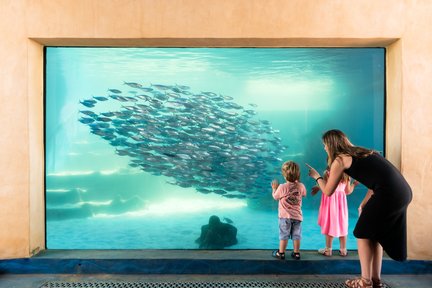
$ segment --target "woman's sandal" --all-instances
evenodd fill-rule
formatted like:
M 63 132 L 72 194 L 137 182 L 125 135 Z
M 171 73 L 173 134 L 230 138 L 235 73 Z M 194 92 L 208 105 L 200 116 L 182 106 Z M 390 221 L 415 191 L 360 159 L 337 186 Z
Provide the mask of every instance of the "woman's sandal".
M 286 259 L 285 258 L 285 253 L 280 253 L 279 250 L 274 250 L 272 253 L 272 257 L 282 260 Z
M 381 288 L 388 287 L 382 282 L 381 281 L 381 280 L 372 279 L 373 287 L 374 288 Z
M 351 280 L 346 280 L 345 285 L 351 288 L 373 288 L 373 285 L 371 280 L 363 279 L 365 278 L 359 277 L 361 278 L 349 279 Z
M 347 249 L 340 249 L 339 252 L 339 256 L 344 257 L 348 256 L 348 252 Z
M 292 252 L 291 255 L 292 258 L 296 260 L 300 260 L 301 256 L 300 258 L 300 253 L 298 252 Z
M 319 249 L 318 252 L 320 254 L 328 257 L 332 256 L 332 248 L 330 248 L 326 247 L 326 248 Z

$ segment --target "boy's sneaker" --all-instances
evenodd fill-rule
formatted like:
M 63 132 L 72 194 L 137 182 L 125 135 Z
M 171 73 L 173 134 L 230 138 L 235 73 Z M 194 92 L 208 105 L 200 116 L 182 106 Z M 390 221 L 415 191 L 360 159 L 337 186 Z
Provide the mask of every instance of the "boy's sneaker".
M 300 253 L 298 252 L 292 252 L 291 255 L 292 258 L 296 260 L 300 260 Z
M 285 258 L 285 253 L 280 253 L 279 250 L 274 250 L 272 253 L 272 257 L 282 260 L 286 259 Z

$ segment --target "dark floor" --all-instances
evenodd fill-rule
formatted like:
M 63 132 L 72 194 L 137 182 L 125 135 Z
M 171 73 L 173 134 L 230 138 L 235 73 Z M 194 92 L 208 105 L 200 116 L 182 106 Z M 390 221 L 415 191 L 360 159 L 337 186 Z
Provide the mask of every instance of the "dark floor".
M 29 259 L 20 259 L 0 260 L 0 288 L 6 287 L 10 288 L 15 287 L 25 288 L 30 287 L 40 287 L 49 281 L 64 282 L 66 286 L 55 287 L 81 287 L 66 285 L 71 282 L 90 283 L 107 283 L 111 282 L 126 283 L 132 283 L 129 287 L 143 287 L 132 285 L 135 282 L 144 283 L 209 283 L 205 287 L 213 288 L 211 283 L 252 282 L 259 282 L 284 283 L 297 282 L 306 283 L 304 287 L 343 287 L 342 283 L 347 279 L 357 277 L 360 271 L 358 257 L 355 251 L 350 251 L 349 257 L 341 257 L 337 255 L 330 257 L 324 257 L 313 251 L 302 251 L 302 260 L 298 261 L 289 258 L 284 261 L 271 258 L 271 251 L 265 250 L 223 250 L 217 251 L 197 250 L 47 250 Z M 383 262 L 383 272 L 382 279 L 391 287 L 405 287 L 409 288 L 432 287 L 432 261 L 420 261 L 412 260 L 401 263 L 385 258 Z M 341 286 L 308 286 L 307 283 L 336 283 Z M 114 286 L 82 286 L 86 287 L 116 287 Z
M 26 274 L 24 275 L 10 274 L 0 276 L 0 288 L 35 288 L 40 287 L 49 281 L 82 282 L 127 282 L 131 283 L 136 282 L 166 282 L 170 283 L 185 282 L 204 282 L 208 283 L 215 282 L 247 282 L 251 281 L 274 282 L 278 282 L 282 283 L 286 282 L 321 283 L 333 283 L 335 282 L 342 283 L 347 279 L 353 278 L 355 275 L 342 275 L 338 274 L 334 275 L 119 275 L 107 274 L 87 275 L 43 274 Z M 383 279 L 389 287 L 422 288 L 432 288 L 432 274 L 425 275 L 383 275 Z

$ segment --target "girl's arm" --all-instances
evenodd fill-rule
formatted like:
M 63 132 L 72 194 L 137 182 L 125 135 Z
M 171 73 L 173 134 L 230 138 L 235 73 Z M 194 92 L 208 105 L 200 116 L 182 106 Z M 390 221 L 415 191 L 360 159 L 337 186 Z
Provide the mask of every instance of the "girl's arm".
M 315 179 L 321 190 L 325 195 L 330 196 L 333 194 L 337 186 L 341 179 L 345 169 L 346 169 L 344 163 L 352 159 L 344 159 L 350 157 L 350 156 L 341 155 L 336 158 L 331 165 L 330 170 L 328 181 L 324 181 L 324 180 L 314 168 L 308 165 L 309 169 L 309 175 Z
M 362 209 L 368 201 L 373 194 L 373 190 L 369 189 L 368 190 L 364 198 L 358 208 L 359 215 L 360 213 L 361 215 Z
M 320 189 L 318 185 L 316 185 L 312 187 L 311 191 L 311 195 L 314 196 L 317 194 Z
M 355 180 L 351 183 L 350 179 L 349 178 L 348 183 L 345 188 L 345 194 L 347 195 L 349 195 L 354 191 L 355 187 L 360 183 L 356 180 Z

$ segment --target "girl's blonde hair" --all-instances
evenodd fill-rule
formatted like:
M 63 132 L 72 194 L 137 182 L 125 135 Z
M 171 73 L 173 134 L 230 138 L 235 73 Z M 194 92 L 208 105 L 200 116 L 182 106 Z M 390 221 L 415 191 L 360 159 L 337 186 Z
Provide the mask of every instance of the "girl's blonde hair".
M 282 174 L 285 179 L 290 182 L 295 182 L 300 180 L 300 168 L 298 164 L 292 161 L 286 161 L 282 166 L 281 171 L 282 169 Z
M 328 156 L 328 164 L 330 165 L 339 155 L 344 154 L 349 155 L 353 157 L 362 158 L 371 155 L 374 151 L 363 147 L 355 146 L 350 142 L 348 138 L 342 131 L 334 129 L 328 131 L 323 134 L 322 139 L 323 143 L 327 146 Z

